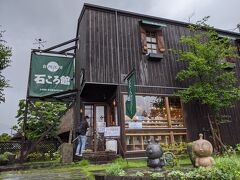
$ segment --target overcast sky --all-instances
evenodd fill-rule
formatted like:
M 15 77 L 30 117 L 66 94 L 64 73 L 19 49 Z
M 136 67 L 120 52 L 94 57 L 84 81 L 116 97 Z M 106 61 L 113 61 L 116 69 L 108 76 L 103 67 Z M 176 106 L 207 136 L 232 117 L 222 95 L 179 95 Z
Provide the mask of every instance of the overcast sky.
M 38 48 L 33 44 L 36 38 L 41 38 L 48 42 L 44 44 L 46 48 L 68 40 L 75 37 L 77 28 L 77 21 L 84 3 L 88 3 L 145 14 L 160 17 L 187 22 L 190 16 L 193 23 L 199 20 L 206 16 L 211 16 L 209 23 L 217 28 L 228 30 L 233 30 L 240 21 L 240 14 L 239 10 L 240 4 L 239 0 L 180 0 L 94 0 L 85 0 L 87 1 L 78 0 L 0 0 L 0 30 L 6 30 L 3 38 L 12 49 L 13 54 L 11 58 L 12 60 L 11 67 L 7 68 L 4 72 L 5 77 L 10 80 L 10 84 L 12 87 L 5 90 L 6 98 L 6 102 L 0 105 L 0 133 L 6 132 L 11 133 L 10 129 L 16 122 L 16 115 L 19 100 L 26 97 L 27 82 L 29 70 L 30 54 L 32 48 Z

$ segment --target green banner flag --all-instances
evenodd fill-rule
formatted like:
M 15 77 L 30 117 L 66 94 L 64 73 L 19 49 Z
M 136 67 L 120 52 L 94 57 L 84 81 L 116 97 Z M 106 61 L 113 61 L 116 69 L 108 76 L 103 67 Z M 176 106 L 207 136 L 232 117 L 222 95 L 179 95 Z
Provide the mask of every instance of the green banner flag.
M 126 103 L 126 115 L 132 119 L 134 116 L 136 112 L 136 104 L 135 89 L 135 75 L 134 73 L 127 79 L 128 83 L 128 95 L 127 99 L 125 103 Z
M 70 90 L 74 88 L 74 62 L 73 58 L 65 57 L 52 56 L 42 55 L 32 54 L 31 65 L 30 69 L 29 90 L 29 96 L 34 97 L 40 97 L 49 95 Z

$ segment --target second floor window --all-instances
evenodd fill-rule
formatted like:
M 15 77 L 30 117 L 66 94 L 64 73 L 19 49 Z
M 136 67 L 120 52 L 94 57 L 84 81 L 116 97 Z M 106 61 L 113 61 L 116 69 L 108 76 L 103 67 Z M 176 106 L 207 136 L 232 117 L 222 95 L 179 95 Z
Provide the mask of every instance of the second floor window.
M 149 53 L 157 53 L 157 43 L 156 32 L 148 32 L 147 30 L 146 34 L 147 46 L 148 51 L 147 49 L 148 54 Z
M 151 54 L 149 53 L 156 54 L 161 54 L 165 52 L 165 48 L 163 34 L 163 30 L 158 28 L 154 28 L 146 26 L 140 25 L 141 42 L 142 52 L 144 54 Z

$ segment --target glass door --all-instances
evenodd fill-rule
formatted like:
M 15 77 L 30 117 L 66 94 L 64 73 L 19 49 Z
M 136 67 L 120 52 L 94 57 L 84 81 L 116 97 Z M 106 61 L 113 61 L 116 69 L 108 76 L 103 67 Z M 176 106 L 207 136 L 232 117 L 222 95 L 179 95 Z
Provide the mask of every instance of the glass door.
M 87 134 L 87 138 L 86 149 L 88 149 L 93 150 L 94 144 L 94 122 L 93 124 L 94 120 L 94 106 L 92 105 L 85 105 L 84 108 L 85 112 L 84 110 L 84 115 L 89 117 L 89 119 L 87 119 L 89 126 L 89 130 Z
M 95 136 L 94 138 L 96 143 L 95 144 L 95 151 L 104 151 L 105 149 L 104 136 L 104 132 L 106 125 L 105 110 L 105 106 L 101 105 L 96 105 L 96 114 L 95 118 L 96 117 L 95 121 L 96 123 Z
M 93 104 L 95 105 L 85 105 L 85 109 L 84 114 L 85 116 L 89 116 L 88 125 L 89 123 L 89 132 L 87 135 L 87 141 L 86 148 L 89 149 L 93 150 L 94 152 L 99 151 L 103 151 L 105 150 L 104 135 L 104 130 L 106 126 L 106 118 L 105 113 L 106 115 L 105 105 L 99 105 Z

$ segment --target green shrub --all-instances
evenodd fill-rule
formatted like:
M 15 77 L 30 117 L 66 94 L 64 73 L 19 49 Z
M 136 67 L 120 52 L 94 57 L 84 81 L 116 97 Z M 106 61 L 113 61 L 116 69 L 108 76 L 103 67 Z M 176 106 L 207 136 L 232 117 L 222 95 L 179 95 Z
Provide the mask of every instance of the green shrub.
M 5 152 L 4 155 L 8 156 L 15 155 L 13 153 L 9 152 Z
M 226 146 L 223 154 L 225 155 L 223 156 L 230 156 L 236 154 L 236 153 L 235 149 L 231 146 Z
M 37 152 L 32 152 L 34 153 L 30 153 L 27 155 L 27 159 L 30 161 L 39 161 L 44 160 L 44 159 L 41 153 Z
M 15 159 L 15 154 L 14 154 L 10 152 L 5 152 L 5 153 L 0 155 L 0 161 L 13 161 L 11 160 Z
M 161 146 L 164 152 L 170 151 L 174 153 L 174 155 L 181 155 L 186 154 L 187 144 L 188 143 L 183 142 L 182 143 L 178 143 L 166 144 L 160 143 Z
M 223 172 L 224 175 L 228 175 L 229 177 L 233 178 L 237 177 L 240 170 L 240 163 L 239 158 L 235 155 L 233 156 L 226 156 L 217 158 L 216 161 L 215 167 Z
M 49 152 L 43 154 L 43 159 L 46 160 L 52 160 L 51 155 Z
M 7 155 L 3 154 L 0 154 L 0 161 L 8 161 L 8 159 Z
M 126 160 L 121 157 L 117 158 L 113 161 L 113 163 L 121 165 L 125 165 L 126 164 Z
M 121 167 L 118 163 L 114 163 L 112 164 L 107 168 L 106 169 L 106 173 L 107 175 L 118 176 L 122 176 L 126 175 L 126 173 Z
M 60 155 L 59 151 L 57 151 L 53 153 L 53 159 L 51 160 L 60 160 Z
M 79 162 L 79 166 L 88 166 L 89 165 L 89 161 L 85 159 L 84 159 Z
M 235 149 L 237 153 L 240 153 L 240 144 L 236 144 L 236 145 Z
M 139 171 L 138 171 L 132 176 L 144 176 L 144 173 L 143 173 Z
M 159 177 L 164 177 L 164 175 L 162 173 L 158 172 L 153 172 L 155 173 L 151 173 L 150 176 L 151 180 L 155 180 Z
M 178 170 L 168 173 L 168 176 L 172 178 L 176 178 L 182 180 L 188 179 L 205 180 L 220 180 L 218 179 L 225 180 L 231 180 L 240 179 L 240 163 L 239 159 L 235 156 L 230 156 L 232 157 L 226 156 L 224 157 L 218 157 L 216 161 L 215 167 L 210 168 L 212 169 L 202 167 L 196 168 L 186 173 L 183 172 Z
M 182 171 L 176 170 L 174 171 L 170 171 L 172 172 L 168 173 L 168 176 L 172 178 L 177 178 L 181 180 L 184 180 L 185 179 L 185 175 Z

